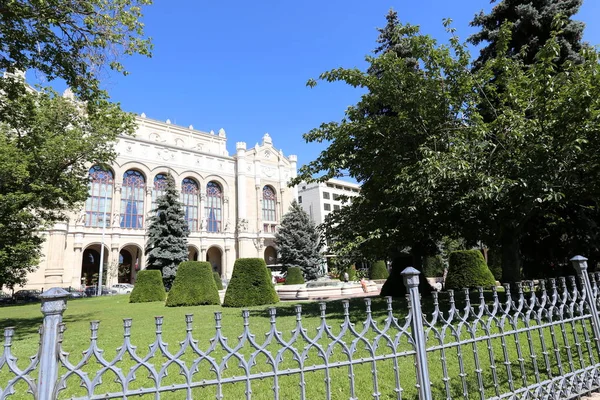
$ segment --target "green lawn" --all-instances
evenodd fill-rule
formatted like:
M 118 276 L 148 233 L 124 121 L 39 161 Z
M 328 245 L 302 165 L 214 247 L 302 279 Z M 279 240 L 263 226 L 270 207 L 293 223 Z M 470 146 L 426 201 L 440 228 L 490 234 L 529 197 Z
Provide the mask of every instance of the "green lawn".
M 460 398 L 465 390 L 474 398 L 493 396 L 511 390 L 508 375 L 510 371 L 515 388 L 561 374 L 556 358 L 561 358 L 564 373 L 590 363 L 590 351 L 598 362 L 597 350 L 589 339 L 592 327 L 569 323 L 530 331 L 531 347 L 526 332 L 461 345 L 462 367 L 455 347 L 440 348 L 428 354 L 434 398 L 446 398 L 443 369 L 449 376 L 447 383 L 452 398 Z M 222 312 L 222 335 L 228 338 L 228 346 L 235 347 L 245 328 L 241 310 L 214 306 L 167 308 L 160 303 L 128 304 L 128 295 L 70 301 L 64 317 L 67 329 L 64 335 L 63 349 L 70 353 L 69 360 L 75 365 L 82 357 L 82 352 L 90 346 L 90 320 L 100 320 L 97 344 L 106 360 L 112 360 L 123 341 L 123 318 L 133 318 L 131 341 L 137 348 L 136 353 L 143 357 L 156 337 L 154 316 L 163 316 L 162 337 L 171 353 L 176 353 L 186 336 L 185 314 L 194 314 L 192 334 L 202 352 L 208 350 L 216 333 L 214 312 Z M 381 399 L 397 399 L 396 379 L 400 380 L 403 399 L 416 399 L 414 357 L 409 354 L 398 358 L 398 375 L 392 358 L 377 361 L 375 369 L 368 359 L 353 368 L 355 396 L 360 399 L 372 399 L 376 380 Z M 19 365 L 22 369 L 37 350 L 39 337 L 37 331 L 42 319 L 38 304 L 0 308 L 0 328 L 15 326 L 16 330 L 12 351 L 19 359 Z M 271 330 L 271 320 L 267 307 L 249 308 L 249 329 L 258 345 L 265 343 L 265 334 Z M 284 341 L 289 341 L 298 323 L 294 304 L 281 303 L 277 305 L 276 327 Z M 333 400 L 351 398 L 348 366 L 330 368 L 330 386 Z M 305 373 L 304 388 L 307 399 L 324 399 L 326 390 L 325 371 Z M 321 322 L 319 303 L 303 303 L 302 308 L 302 325 L 310 339 L 314 337 Z M 299 399 L 301 387 L 299 374 L 279 377 L 280 399 Z M 337 336 L 344 319 L 342 301 L 327 302 L 326 320 L 333 334 Z M 270 377 L 262 380 L 252 380 L 252 399 L 272 399 L 274 380 Z M 364 299 L 350 301 L 349 316 L 357 332 L 361 331 L 366 317 Z M 379 328 L 384 328 L 387 312 L 385 299 L 374 298 L 372 306 L 372 316 Z M 79 378 L 71 376 L 60 398 L 86 397 L 87 393 L 79 385 Z M 224 400 L 245 398 L 245 381 L 222 386 Z M 107 372 L 95 394 L 120 390 L 112 372 Z M 178 366 L 173 364 L 167 370 L 168 376 L 163 379 L 164 384 L 185 383 Z M 152 386 L 146 369 L 138 369 L 132 389 Z M 273 371 L 265 355 L 259 355 L 251 369 L 252 373 Z M 215 379 L 206 360 L 199 364 L 194 380 Z M 216 388 L 212 385 L 193 390 L 193 398 L 215 398 Z M 394 315 L 402 326 L 407 309 L 405 301 L 393 301 Z M 223 377 L 245 375 L 235 359 L 230 359 Z M 305 366 L 323 364 L 314 345 L 306 354 Z M 329 363 L 348 360 L 340 343 L 335 346 Z M 364 343 L 359 342 L 353 355 L 354 360 L 371 357 Z M 298 368 L 289 349 L 285 354 L 280 369 Z M 374 353 L 383 359 L 393 352 L 382 340 Z M 161 393 L 161 399 L 184 399 L 185 391 Z M 238 352 L 246 361 L 256 349 L 246 343 Z M 94 359 L 82 368 L 93 377 L 100 366 Z M 134 363 L 128 355 L 116 364 L 127 372 Z M 0 372 L 0 387 L 4 387 L 11 376 L 5 366 Z M 219 361 L 228 353 L 218 344 L 211 355 Z M 18 395 L 10 398 L 29 398 L 24 383 L 16 385 Z M 180 357 L 189 366 L 197 356 L 189 349 Z M 411 351 L 405 335 L 396 346 L 397 351 Z M 301 351 L 310 344 L 300 337 L 293 346 Z M 273 340 L 265 349 L 273 354 L 282 347 Z M 157 368 L 165 363 L 166 358 L 159 356 L 149 360 Z M 437 345 L 441 342 L 430 334 L 427 347 Z M 444 343 L 455 342 L 447 328 Z M 460 333 L 461 340 L 468 340 L 470 335 L 464 328 Z M 350 344 L 355 337 L 348 332 L 342 339 Z M 331 343 L 331 339 L 323 338 L 317 342 L 324 347 Z M 377 335 L 371 329 L 366 336 L 371 343 Z M 501 332 L 499 328 L 492 323 L 490 334 Z M 484 384 L 483 394 L 477 389 L 480 380 Z M 392 328 L 387 333 L 393 337 L 399 330 Z M 485 332 L 480 328 L 473 336 L 480 337 Z M 134 398 L 153 399 L 154 394 Z M 431 302 L 426 302 L 425 309 L 431 310 Z M 448 306 L 442 298 L 442 310 Z M 494 386 L 493 373 L 499 384 Z M 533 374 L 535 363 L 539 374 Z

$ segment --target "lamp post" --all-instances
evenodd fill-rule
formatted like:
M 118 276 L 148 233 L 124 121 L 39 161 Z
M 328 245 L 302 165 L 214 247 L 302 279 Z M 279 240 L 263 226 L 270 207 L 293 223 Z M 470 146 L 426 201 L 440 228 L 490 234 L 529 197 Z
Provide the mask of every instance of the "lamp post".
M 96 294 L 96 296 L 102 296 L 102 281 L 103 275 L 104 253 L 104 247 L 106 226 L 107 206 L 107 197 L 108 191 L 107 189 L 108 183 L 104 183 L 104 204 L 103 221 L 101 241 L 100 258 L 99 273 Z

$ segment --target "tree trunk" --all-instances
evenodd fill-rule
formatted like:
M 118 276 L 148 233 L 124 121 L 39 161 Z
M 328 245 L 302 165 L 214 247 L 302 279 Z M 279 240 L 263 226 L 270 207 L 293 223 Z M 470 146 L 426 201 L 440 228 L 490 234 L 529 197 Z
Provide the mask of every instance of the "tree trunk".
M 503 283 L 513 283 L 521 280 L 521 263 L 519 247 L 519 235 L 518 230 L 507 230 L 502 233 L 501 239 L 502 253 L 502 279 Z

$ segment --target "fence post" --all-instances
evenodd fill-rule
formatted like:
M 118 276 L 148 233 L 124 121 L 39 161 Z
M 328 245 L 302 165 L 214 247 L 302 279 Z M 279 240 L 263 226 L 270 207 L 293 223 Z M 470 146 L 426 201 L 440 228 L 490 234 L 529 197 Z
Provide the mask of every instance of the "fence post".
M 587 271 L 588 266 L 587 263 L 587 258 L 577 255 L 570 260 L 573 266 L 579 275 L 581 280 L 584 285 L 586 294 L 586 299 L 588 302 L 592 319 L 593 329 L 598 350 L 600 353 L 600 319 L 596 302 Z
M 44 316 L 42 326 L 38 386 L 38 400 L 53 400 L 53 395 L 54 387 L 58 377 L 58 360 L 59 355 L 58 343 L 59 327 L 62 322 L 63 314 L 66 308 L 67 298 L 71 295 L 62 288 L 52 288 L 41 294 L 41 310 Z
M 419 289 L 419 278 L 420 272 L 416 269 L 412 267 L 408 267 L 401 272 L 403 277 L 405 286 L 407 287 L 409 296 L 413 338 L 415 343 L 416 357 L 417 381 L 420 400 L 433 400 L 429 375 L 426 347 L 426 341 L 424 327 L 422 317 L 423 319 Z

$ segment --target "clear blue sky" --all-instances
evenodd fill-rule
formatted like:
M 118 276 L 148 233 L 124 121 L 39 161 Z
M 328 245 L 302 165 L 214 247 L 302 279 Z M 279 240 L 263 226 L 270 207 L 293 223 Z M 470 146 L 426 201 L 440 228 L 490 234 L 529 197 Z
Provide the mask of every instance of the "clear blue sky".
M 282 149 L 285 155 L 298 154 L 300 166 L 315 158 L 324 145 L 305 143 L 301 135 L 325 121 L 339 120 L 347 106 L 356 103 L 360 93 L 341 84 L 320 83 L 314 90 L 304 86 L 308 78 L 315 78 L 323 71 L 338 67 L 365 67 L 364 57 L 375 48 L 378 28 L 385 25 L 385 15 L 390 8 L 397 10 L 401 21 L 420 25 L 423 32 L 445 41 L 447 37 L 441 24 L 442 18 L 452 18 L 460 36 L 465 38 L 473 31 L 467 24 L 480 9 L 489 10 L 491 6 L 488 0 L 363 0 L 241 1 L 155 0 L 155 4 L 147 8 L 145 19 L 147 32 L 154 40 L 153 58 L 135 57 L 124 60 L 130 75 L 126 77 L 111 75 L 104 82 L 114 101 L 120 102 L 125 110 L 186 126 L 191 124 L 197 129 L 205 131 L 225 129 L 228 137 L 228 151 L 233 155 L 236 141 L 246 141 L 249 147 L 260 141 L 265 131 L 271 134 L 275 147 Z M 577 19 L 586 22 L 585 40 L 595 45 L 600 43 L 600 28 L 596 22 L 600 16 L 600 1 L 586 0 Z

